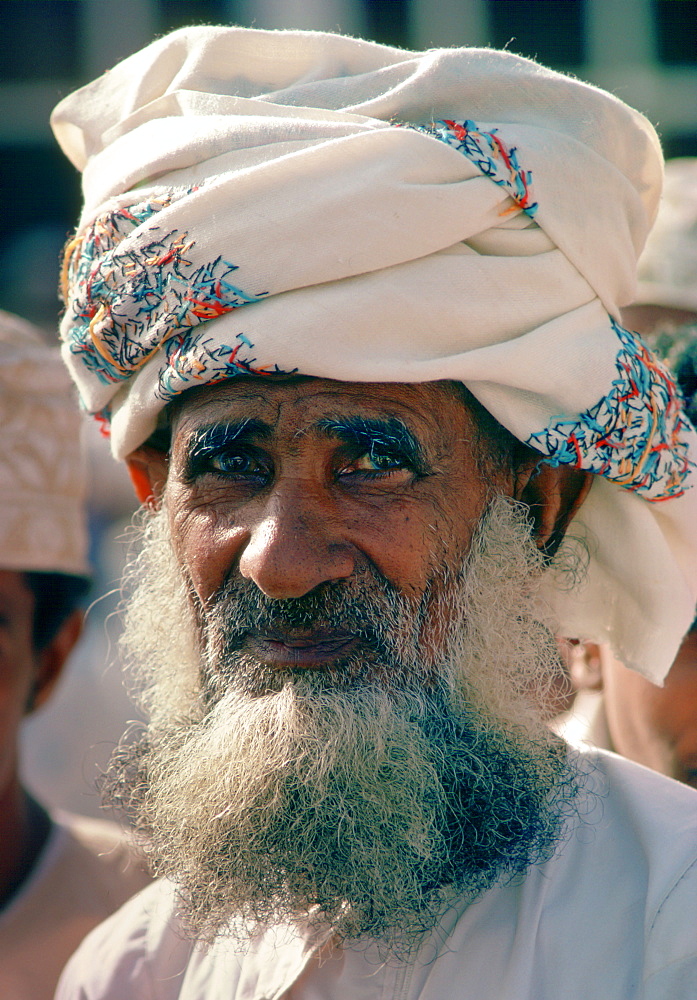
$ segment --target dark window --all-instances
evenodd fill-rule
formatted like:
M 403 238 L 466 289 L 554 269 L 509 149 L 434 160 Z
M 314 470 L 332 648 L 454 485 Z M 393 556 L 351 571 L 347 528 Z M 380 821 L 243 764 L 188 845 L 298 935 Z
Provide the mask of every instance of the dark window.
M 0 146 L 0 204 L 2 208 L 0 215 L 0 239 L 4 239 L 10 234 L 27 226 L 43 224 L 57 224 L 64 227 L 66 235 L 76 224 L 81 203 L 79 174 L 56 145 Z
M 229 23 L 229 5 L 220 0 L 159 0 L 159 30 L 165 32 L 189 25 L 198 24 L 220 24 Z
M 487 0 L 490 44 L 498 48 L 506 48 L 521 55 L 537 59 L 544 64 L 561 68 L 581 65 L 585 60 L 584 34 L 585 30 L 585 0 Z
M 363 0 L 366 31 L 366 37 L 383 44 L 405 47 L 409 44 L 409 29 L 408 0 Z
M 19 147 L 0 146 L 0 293 L 0 307 L 19 314 L 47 329 L 55 328 L 59 311 L 57 291 L 61 251 L 67 237 L 76 225 L 80 205 L 79 174 L 56 146 L 28 145 Z
M 653 6 L 658 58 L 667 65 L 693 64 L 697 63 L 697 0 L 654 0 Z
M 673 134 L 666 137 L 662 137 L 662 142 L 664 153 L 667 159 L 678 157 L 697 157 L 697 132 L 683 132 Z
M 71 78 L 77 74 L 79 4 L 74 0 L 0 0 L 0 35 L 3 39 L 3 51 L 0 63 L 0 81 L 22 81 L 55 78 Z

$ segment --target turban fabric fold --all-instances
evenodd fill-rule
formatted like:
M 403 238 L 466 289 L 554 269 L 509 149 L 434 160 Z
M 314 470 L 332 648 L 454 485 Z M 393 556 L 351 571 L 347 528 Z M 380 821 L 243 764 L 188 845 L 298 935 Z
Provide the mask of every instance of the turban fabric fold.
M 154 43 L 60 104 L 52 117 L 57 140 L 84 176 L 85 209 L 65 260 L 63 352 L 87 409 L 109 426 L 114 454 L 123 457 L 149 438 L 166 403 L 190 388 L 243 374 L 286 372 L 357 382 L 460 380 L 505 427 L 551 462 L 597 473 L 589 497 L 572 523 L 571 535 L 583 537 L 591 556 L 587 581 L 572 591 L 559 588 L 552 573 L 547 587 L 566 635 L 611 641 L 618 656 L 653 679 L 662 678 L 693 615 L 697 581 L 697 504 L 694 487 L 695 436 L 682 414 L 675 383 L 636 336 L 619 325 L 620 308 L 634 298 L 636 261 L 657 211 L 663 163 L 655 131 L 643 117 L 609 94 L 504 51 L 457 49 L 412 53 L 354 39 L 311 32 L 270 32 L 233 28 L 185 28 Z

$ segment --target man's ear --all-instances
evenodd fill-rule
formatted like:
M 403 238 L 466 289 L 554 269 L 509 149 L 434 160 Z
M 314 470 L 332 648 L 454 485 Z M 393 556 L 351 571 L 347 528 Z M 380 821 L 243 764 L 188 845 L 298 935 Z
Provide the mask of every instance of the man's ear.
M 574 643 L 569 660 L 569 671 L 572 682 L 576 690 L 586 690 L 601 691 L 603 687 L 603 670 L 602 666 L 604 649 L 598 643 L 586 641 Z
M 84 612 L 78 608 L 65 620 L 56 634 L 48 645 L 36 654 L 36 673 L 27 710 L 28 713 L 42 706 L 50 697 L 62 673 L 67 660 L 82 633 L 84 618 Z
M 551 558 L 560 546 L 569 523 L 587 495 L 592 483 L 592 473 L 582 471 L 563 466 L 554 467 L 536 455 L 526 459 L 518 468 L 515 476 L 514 497 L 529 506 L 537 545 L 545 555 Z
M 168 469 L 168 458 L 165 452 L 148 445 L 143 445 L 129 454 L 125 459 L 130 477 L 137 497 L 141 504 L 153 507 L 158 506 L 162 496 L 166 482 Z

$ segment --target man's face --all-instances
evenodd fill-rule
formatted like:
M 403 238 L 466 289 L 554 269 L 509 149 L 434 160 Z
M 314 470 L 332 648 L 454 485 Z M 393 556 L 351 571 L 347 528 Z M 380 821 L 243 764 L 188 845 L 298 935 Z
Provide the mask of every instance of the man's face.
M 448 383 L 367 385 L 304 379 L 277 382 L 255 379 L 208 388 L 189 399 L 176 418 L 165 502 L 177 552 L 201 609 L 208 609 L 226 580 L 248 581 L 270 600 L 301 598 L 328 584 L 347 583 L 373 571 L 405 598 L 418 604 L 437 573 L 457 567 L 467 554 L 472 534 L 492 493 L 511 491 L 502 473 L 495 483 L 482 467 L 472 418 L 457 390 Z M 244 651 L 272 668 L 297 667 L 317 668 L 351 652 L 358 639 L 337 624 L 314 629 L 276 623 L 272 631 L 248 632 Z
M 34 595 L 26 583 L 22 573 L 11 570 L 0 570 L 0 794 L 16 772 L 17 740 L 20 726 L 27 709 L 38 668 L 38 659 L 33 643 Z
M 189 925 L 197 936 L 215 936 L 235 917 L 255 923 L 303 918 L 330 928 L 341 938 L 370 934 L 407 946 L 435 920 L 443 887 L 454 886 L 470 898 L 548 854 L 557 834 L 564 800 L 572 796 L 565 750 L 534 711 L 533 680 L 544 686 L 559 664 L 553 634 L 537 620 L 536 589 L 543 565 L 524 506 L 504 499 L 512 484 L 494 445 L 484 457 L 473 414 L 452 385 L 357 385 L 310 379 L 254 380 L 219 385 L 186 397 L 173 416 L 170 466 L 157 459 L 151 481 L 164 484 L 158 509 L 145 527 L 145 546 L 133 569 L 124 641 L 152 720 L 140 742 L 118 754 L 108 782 L 113 799 L 126 804 L 136 828 L 145 835 L 153 869 L 179 883 Z

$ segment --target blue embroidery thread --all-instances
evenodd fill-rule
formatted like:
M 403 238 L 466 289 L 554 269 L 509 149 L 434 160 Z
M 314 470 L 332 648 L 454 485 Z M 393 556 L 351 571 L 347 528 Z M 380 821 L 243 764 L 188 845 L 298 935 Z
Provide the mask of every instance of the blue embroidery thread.
M 461 122 L 450 120 L 435 121 L 432 126 L 414 126 L 416 130 L 429 134 L 451 146 L 464 155 L 486 176 L 499 186 L 504 188 L 517 206 L 533 219 L 539 206 L 532 196 L 532 176 L 531 171 L 523 169 L 518 160 L 516 147 L 508 147 L 499 136 L 497 128 L 488 132 L 481 130 L 475 122 L 467 119 Z
M 249 340 L 239 333 L 237 346 L 215 344 L 198 336 L 199 325 L 249 303 L 259 301 L 265 293 L 249 294 L 230 280 L 238 267 L 220 256 L 205 264 L 195 265 L 186 257 L 196 242 L 177 230 L 162 233 L 156 224 L 149 228 L 153 240 L 123 250 L 123 240 L 179 198 L 191 191 L 173 192 L 101 215 L 84 233 L 71 241 L 66 248 L 63 276 L 64 298 L 71 303 L 72 322 L 68 336 L 69 348 L 99 380 L 110 385 L 127 379 L 163 347 L 167 361 L 160 373 L 159 395 L 166 401 L 193 384 L 215 381 L 239 373 L 266 374 L 277 369 L 255 368 Z M 101 423 L 109 420 L 109 406 L 97 415 Z
M 618 377 L 613 381 L 611 391 L 595 405 L 576 417 L 555 416 L 546 429 L 530 436 L 526 443 L 546 455 L 546 461 L 555 466 L 564 464 L 600 475 L 655 502 L 677 497 L 685 492 L 684 482 L 690 467 L 686 435 L 690 427 L 681 407 L 681 395 L 670 373 L 651 353 L 639 338 L 612 321 L 612 325 L 620 344 L 616 360 Z

